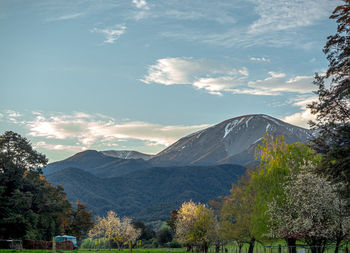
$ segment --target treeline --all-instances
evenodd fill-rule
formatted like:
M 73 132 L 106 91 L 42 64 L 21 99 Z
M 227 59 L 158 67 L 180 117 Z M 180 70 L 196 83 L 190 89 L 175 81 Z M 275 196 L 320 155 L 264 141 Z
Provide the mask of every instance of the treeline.
M 27 139 L 14 132 L 9 131 L 0 136 L 0 239 L 11 239 L 52 240 L 53 236 L 61 234 L 68 234 L 76 236 L 78 240 L 85 236 L 93 224 L 92 219 L 92 213 L 88 211 L 82 203 L 77 202 L 75 207 L 67 200 L 63 187 L 59 186 L 56 187 L 46 181 L 42 173 L 42 169 L 48 162 L 47 158 L 33 149 Z

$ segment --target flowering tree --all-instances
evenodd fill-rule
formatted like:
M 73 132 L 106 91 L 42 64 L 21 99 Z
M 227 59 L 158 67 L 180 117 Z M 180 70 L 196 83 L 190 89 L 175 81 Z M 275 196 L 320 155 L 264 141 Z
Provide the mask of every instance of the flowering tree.
M 286 238 L 305 239 L 306 243 L 311 246 L 312 252 L 316 252 L 320 249 L 322 253 L 328 239 L 336 241 L 338 246 L 343 239 L 349 234 L 349 216 L 346 215 L 346 205 L 341 199 L 336 191 L 336 186 L 331 184 L 324 178 L 312 172 L 314 165 L 309 165 L 291 179 L 284 184 L 285 197 L 283 201 L 278 203 L 274 200 L 269 204 L 267 213 L 270 217 L 270 226 L 272 236 L 279 238 Z
M 117 245 L 120 251 L 122 243 L 135 241 L 140 235 L 141 231 L 133 227 L 131 223 L 131 219 L 127 217 L 120 219 L 115 212 L 109 211 L 106 217 L 98 217 L 96 222 L 94 226 L 89 233 L 89 237 L 94 238 L 104 238 L 108 239 L 109 243 L 109 248 L 112 239 Z
M 201 252 L 202 251 L 207 252 L 210 243 L 213 239 L 215 234 L 217 224 L 212 211 L 203 204 L 196 204 L 192 201 L 183 203 L 177 214 L 177 219 L 175 223 L 176 227 L 176 238 L 182 243 L 188 245 L 188 250 L 193 246 L 197 246 Z

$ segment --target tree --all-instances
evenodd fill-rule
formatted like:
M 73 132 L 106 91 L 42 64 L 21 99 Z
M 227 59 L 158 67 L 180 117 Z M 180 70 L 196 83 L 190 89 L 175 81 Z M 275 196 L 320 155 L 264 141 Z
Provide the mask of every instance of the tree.
M 157 239 L 159 244 L 162 246 L 163 246 L 167 243 L 172 241 L 173 236 L 171 232 L 168 228 L 165 228 L 161 229 L 157 235 Z
M 82 203 L 77 201 L 76 204 L 76 209 L 73 211 L 71 221 L 70 227 L 68 232 L 76 237 L 78 242 L 79 242 L 87 235 L 89 231 L 93 226 L 92 216 L 92 212 L 87 210 L 86 206 Z
M 296 175 L 291 175 L 291 179 L 284 184 L 285 195 L 285 199 L 279 203 L 273 201 L 269 203 L 268 213 L 270 217 L 270 223 L 271 233 L 274 237 L 281 238 L 287 238 L 304 239 L 311 248 L 312 253 L 323 252 L 328 240 L 332 240 L 336 241 L 336 253 L 342 240 L 348 236 L 350 227 L 349 220 L 350 217 L 346 215 L 346 206 L 336 191 L 336 186 L 331 184 L 323 177 L 312 172 L 314 169 L 312 164 L 309 164 L 300 172 Z
M 154 230 L 149 227 L 148 227 L 141 221 L 137 221 L 133 223 L 133 227 L 136 229 L 139 229 L 141 232 L 141 234 L 138 239 L 141 240 L 149 240 L 157 236 Z
M 323 157 L 322 165 L 318 171 L 328 176 L 334 183 L 343 182 L 345 187 L 342 191 L 342 195 L 350 201 L 350 194 L 350 168 L 349 164 L 350 160 L 350 77 L 350 0 L 343 0 L 345 4 L 336 7 L 330 18 L 335 20 L 338 24 L 336 35 L 329 36 L 326 44 L 323 50 L 329 62 L 329 66 L 326 75 L 320 75 L 316 73 L 314 83 L 319 89 L 315 92 L 318 96 L 318 101 L 314 102 L 308 106 L 312 113 L 316 115 L 316 122 L 310 122 L 312 128 L 318 132 L 318 136 L 314 141 L 314 147 Z
M 212 211 L 203 204 L 196 204 L 192 201 L 184 202 L 179 210 L 178 209 L 176 224 L 176 238 L 183 244 L 187 245 L 187 250 L 190 250 L 193 246 L 197 246 L 199 251 L 207 252 L 210 243 L 212 239 L 212 232 L 215 228 L 216 222 Z
M 171 229 L 174 234 L 176 231 L 176 223 L 178 212 L 178 210 L 171 210 L 171 214 L 169 220 L 166 222 L 167 224 Z
M 18 134 L 11 131 L 9 131 L 0 136 L 0 238 L 51 240 L 52 236 L 64 231 L 69 222 L 65 222 L 65 214 L 71 210 L 71 205 L 68 201 L 62 187 L 55 187 L 48 183 L 42 173 L 42 169 L 48 162 L 47 158 L 33 149 L 29 141 Z
M 121 250 L 121 244 L 129 242 L 133 242 L 139 237 L 141 233 L 141 229 L 136 229 L 132 226 L 131 219 L 127 217 L 120 219 L 116 213 L 112 211 L 109 211 L 106 217 L 100 218 L 102 217 L 98 217 L 93 227 L 89 232 L 89 237 L 93 239 L 94 238 L 100 238 L 107 239 L 109 243 L 109 248 L 111 247 L 110 242 L 113 240 L 117 245 L 119 250 Z
M 253 210 L 255 199 L 253 192 L 248 190 L 250 181 L 249 170 L 248 175 L 240 179 L 238 183 L 233 185 L 230 191 L 231 195 L 227 196 L 223 203 L 221 211 L 220 230 L 221 234 L 224 239 L 236 242 L 239 248 L 239 253 L 240 253 L 244 243 L 249 243 L 249 248 L 248 253 L 252 253 L 254 248 L 255 241 L 255 237 L 253 234 L 253 227 L 252 220 Z
M 306 145 L 301 143 L 287 144 L 285 141 L 283 136 L 276 136 L 266 135 L 263 140 L 263 144 L 259 146 L 256 151 L 256 155 L 260 160 L 260 165 L 257 171 L 253 172 L 249 189 L 255 197 L 252 219 L 252 232 L 255 237 L 260 240 L 268 240 L 269 227 L 268 226 L 270 218 L 267 212 L 269 202 L 275 201 L 279 204 L 285 198 L 284 193 L 283 184 L 290 179 L 289 175 L 293 172 L 297 172 L 304 166 L 310 162 L 314 164 L 319 164 L 321 158 L 311 148 Z M 285 239 L 291 252 L 295 252 L 296 239 L 291 237 L 286 237 Z

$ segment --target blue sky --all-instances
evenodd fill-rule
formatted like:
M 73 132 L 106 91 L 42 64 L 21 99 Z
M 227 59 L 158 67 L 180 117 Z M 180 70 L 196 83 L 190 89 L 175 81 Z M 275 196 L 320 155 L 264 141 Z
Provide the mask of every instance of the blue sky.
M 296 125 L 307 127 L 307 122 L 312 116 L 305 105 L 314 99 L 312 80 L 315 72 L 323 73 L 327 67 L 327 60 L 322 52 L 327 36 L 336 33 L 336 23 L 328 18 L 333 10 L 342 1 L 330 0 L 230 0 L 168 0 L 164 1 L 146 0 L 35 0 L 1 0 L 0 5 L 0 82 L 2 94 L 0 104 L 0 132 L 9 130 L 16 131 L 29 139 L 35 148 L 49 157 L 50 161 L 60 160 L 77 152 L 89 149 L 105 150 L 114 149 L 119 150 L 130 149 L 148 153 L 157 153 L 181 137 L 190 133 L 230 118 L 246 114 L 264 113 Z

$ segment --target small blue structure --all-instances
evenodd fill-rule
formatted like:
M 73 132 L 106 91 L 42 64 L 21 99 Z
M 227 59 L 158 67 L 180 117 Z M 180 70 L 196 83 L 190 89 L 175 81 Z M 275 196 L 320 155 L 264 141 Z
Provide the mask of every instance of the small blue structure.
M 73 244 L 75 249 L 76 247 L 77 249 L 77 242 L 76 237 L 72 236 L 64 235 L 62 236 L 56 236 L 56 242 L 71 241 Z

